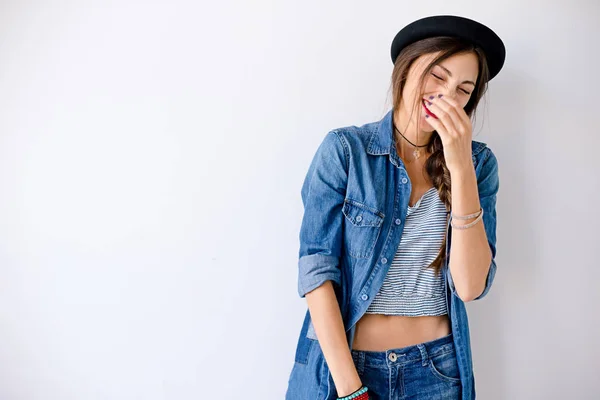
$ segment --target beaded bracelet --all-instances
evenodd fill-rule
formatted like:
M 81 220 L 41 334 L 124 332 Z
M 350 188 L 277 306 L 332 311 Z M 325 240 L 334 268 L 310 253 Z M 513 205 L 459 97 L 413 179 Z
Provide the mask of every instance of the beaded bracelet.
M 365 386 L 363 386 L 353 393 L 347 396 L 343 397 L 338 397 L 337 400 L 367 400 L 369 399 L 368 392 L 367 394 L 368 388 Z
M 471 214 L 466 216 L 454 216 L 453 217 L 452 212 L 450 217 L 451 219 L 451 225 L 453 228 L 460 229 L 466 229 L 471 227 L 478 223 L 482 218 L 483 216 L 483 210 L 481 207 L 478 213 Z M 453 219 L 463 220 L 467 220 L 474 217 L 477 216 L 477 217 L 473 222 L 463 225 L 454 225 Z
M 370 398 L 368 392 L 366 392 L 354 398 L 353 400 L 370 400 Z

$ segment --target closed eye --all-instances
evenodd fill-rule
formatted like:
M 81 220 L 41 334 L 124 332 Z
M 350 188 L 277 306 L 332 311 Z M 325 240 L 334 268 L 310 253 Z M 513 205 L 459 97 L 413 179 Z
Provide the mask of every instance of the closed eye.
M 439 80 L 444 81 L 444 78 L 441 77 L 432 72 L 431 75 L 432 75 Z M 466 90 L 461 88 L 460 90 L 467 95 L 469 95 L 472 93 Z

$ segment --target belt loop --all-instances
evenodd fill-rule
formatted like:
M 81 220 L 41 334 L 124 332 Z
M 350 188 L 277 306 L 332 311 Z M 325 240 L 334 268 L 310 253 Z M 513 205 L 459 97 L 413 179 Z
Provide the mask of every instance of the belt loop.
M 361 374 L 363 374 L 364 370 L 365 360 L 365 353 L 364 351 L 360 351 L 358 354 L 358 361 L 357 372 Z
M 424 345 L 422 344 L 417 344 L 418 347 L 420 351 L 422 360 L 422 364 L 423 366 L 427 366 L 428 364 L 428 354 L 426 349 Z
M 357 372 L 361 375 L 364 371 L 365 358 L 365 354 L 363 351 L 355 350 L 351 350 L 352 357 L 356 367 Z

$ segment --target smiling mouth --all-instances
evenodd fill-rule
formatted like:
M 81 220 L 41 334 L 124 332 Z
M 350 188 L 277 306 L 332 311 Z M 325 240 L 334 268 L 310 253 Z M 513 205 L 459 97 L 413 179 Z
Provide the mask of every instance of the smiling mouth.
M 427 114 L 432 117 L 436 119 L 438 119 L 438 117 L 427 108 L 426 103 L 427 102 L 424 98 L 422 101 L 422 103 L 424 108 Z

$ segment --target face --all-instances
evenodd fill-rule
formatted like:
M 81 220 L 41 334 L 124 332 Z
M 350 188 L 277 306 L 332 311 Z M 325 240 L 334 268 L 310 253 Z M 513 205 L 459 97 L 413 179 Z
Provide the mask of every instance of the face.
M 403 91 L 402 96 L 403 110 L 407 115 L 411 115 L 411 108 L 413 111 L 411 121 L 417 125 L 421 131 L 430 132 L 434 130 L 424 116 L 429 112 L 422 97 L 436 96 L 440 94 L 453 98 L 463 109 L 472 96 L 477 78 L 479 65 L 477 56 L 473 53 L 456 54 L 435 65 L 429 74 L 425 78 L 423 92 L 419 87 L 419 78 L 423 72 L 439 53 L 434 53 L 421 56 L 411 65 Z

